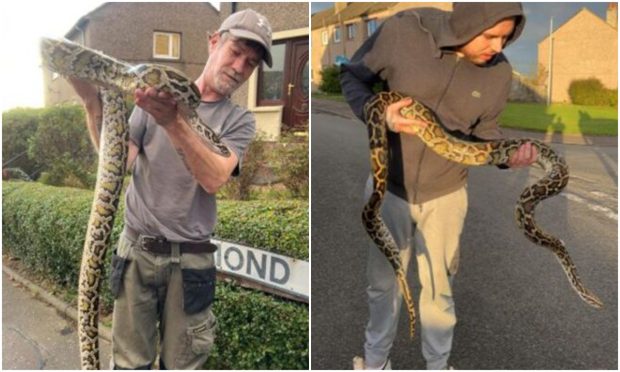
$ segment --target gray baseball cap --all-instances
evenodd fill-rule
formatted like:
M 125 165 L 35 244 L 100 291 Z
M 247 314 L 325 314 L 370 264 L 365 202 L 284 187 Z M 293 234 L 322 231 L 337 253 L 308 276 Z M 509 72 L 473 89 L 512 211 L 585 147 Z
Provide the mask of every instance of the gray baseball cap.
M 271 47 L 272 33 L 271 27 L 266 17 L 251 9 L 247 9 L 232 14 L 224 20 L 217 32 L 222 32 L 226 31 L 231 33 L 235 37 L 252 40 L 257 42 L 263 46 L 265 52 L 263 58 L 270 68 L 272 65 L 272 58 L 270 50 Z

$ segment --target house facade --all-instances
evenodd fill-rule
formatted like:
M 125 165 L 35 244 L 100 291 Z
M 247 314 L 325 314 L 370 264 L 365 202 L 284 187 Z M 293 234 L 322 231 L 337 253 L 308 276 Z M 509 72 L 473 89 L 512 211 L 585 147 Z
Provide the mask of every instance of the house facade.
M 551 70 L 551 102 L 570 102 L 568 89 L 572 81 L 581 79 L 598 78 L 607 89 L 618 89 L 618 62 L 617 3 L 609 3 L 606 20 L 602 19 L 586 8 L 581 10 L 551 34 L 551 40 L 547 37 L 538 43 L 538 60 L 539 76 L 546 76 Z M 550 65 L 549 51 L 552 51 Z
M 413 3 L 405 2 L 351 3 L 341 2 L 335 3 L 334 7 L 315 13 L 311 18 L 312 55 L 312 88 L 317 89 L 321 81 L 321 72 L 323 68 L 349 60 L 355 52 L 376 30 L 384 20 L 397 13 L 410 8 L 433 7 L 444 10 L 452 11 L 452 3 L 444 2 L 417 2 Z
M 223 20 L 234 12 L 249 8 L 253 8 L 267 17 L 272 25 L 273 37 L 273 67 L 269 68 L 263 63 L 243 86 L 231 97 L 234 102 L 248 108 L 256 117 L 258 130 L 268 139 L 278 139 L 282 130 L 303 129 L 308 120 L 308 88 L 304 92 L 303 76 L 309 75 L 308 56 L 308 3 L 222 3 L 219 11 L 207 2 L 189 3 L 162 2 L 158 3 L 105 3 L 79 19 L 64 37 L 132 64 L 149 63 L 164 64 L 183 71 L 192 79 L 196 79 L 202 71 L 208 56 L 208 35 L 216 31 Z M 45 106 L 66 102 L 76 102 L 80 100 L 65 80 L 44 69 Z

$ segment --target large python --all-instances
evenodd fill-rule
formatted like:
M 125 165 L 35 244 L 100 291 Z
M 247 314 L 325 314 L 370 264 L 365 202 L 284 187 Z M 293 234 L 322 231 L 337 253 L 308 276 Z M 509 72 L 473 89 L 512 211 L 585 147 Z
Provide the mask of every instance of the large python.
M 552 251 L 562 266 L 572 287 L 586 304 L 598 308 L 603 307 L 602 302 L 582 284 L 574 264 L 563 242 L 539 228 L 534 218 L 534 210 L 538 202 L 562 192 L 569 180 L 568 168 L 565 160 L 546 144 L 533 139 L 513 139 L 484 142 L 468 142 L 452 136 L 444 130 L 435 115 L 418 101 L 413 100 L 412 104 L 400 110 L 400 114 L 407 118 L 416 119 L 426 122 L 427 126 L 416 133 L 420 139 L 430 148 L 443 157 L 452 161 L 470 166 L 507 164 L 510 157 L 522 144 L 531 143 L 538 153 L 537 163 L 546 173 L 543 178 L 526 188 L 521 194 L 516 206 L 515 215 L 517 224 L 529 240 Z M 368 101 L 364 107 L 370 147 L 370 155 L 373 184 L 373 192 L 364 208 L 362 217 L 365 228 L 370 237 L 386 257 L 393 268 L 409 314 L 410 336 L 413 337 L 415 332 L 415 314 L 413 301 L 399 254 L 399 250 L 390 232 L 382 220 L 380 209 L 387 187 L 388 165 L 388 155 L 387 126 L 385 122 L 385 111 L 388 106 L 406 97 L 396 92 L 381 92 Z
M 116 212 L 126 166 L 128 142 L 128 128 L 124 95 L 133 93 L 135 89 L 153 87 L 171 94 L 177 102 L 179 110 L 186 121 L 205 143 L 217 153 L 226 157 L 230 156 L 229 150 L 218 138 L 215 132 L 202 122 L 194 110 L 199 106 L 201 96 L 197 87 L 181 72 L 164 65 L 145 64 L 134 66 L 67 40 L 57 40 L 45 38 L 41 40 L 41 52 L 43 63 L 47 68 L 64 76 L 70 76 L 102 87 L 103 114 L 97 179 L 83 251 L 78 288 L 78 329 L 81 369 L 100 369 L 98 333 L 99 292 L 103 272 L 105 255 Z

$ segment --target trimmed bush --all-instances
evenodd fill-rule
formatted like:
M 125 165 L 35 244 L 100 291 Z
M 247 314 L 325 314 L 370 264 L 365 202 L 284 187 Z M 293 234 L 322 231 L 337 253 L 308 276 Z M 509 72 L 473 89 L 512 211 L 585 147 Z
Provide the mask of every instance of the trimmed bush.
M 2 196 L 3 238 L 4 249 L 20 259 L 31 271 L 43 275 L 72 293 L 77 293 L 77 284 L 83 243 L 93 195 L 91 191 L 71 188 L 59 188 L 28 182 L 3 182 Z M 218 282 L 214 310 L 218 320 L 218 334 L 214 351 L 207 364 L 211 368 L 234 369 L 308 369 L 308 306 L 274 297 L 260 292 L 243 289 L 223 282 Z M 274 251 L 294 257 L 308 259 L 308 203 L 300 201 L 254 201 L 250 202 L 218 201 L 219 211 L 218 237 L 257 247 L 270 248 Z M 115 246 L 123 226 L 124 207 L 121 199 L 120 207 L 111 240 L 111 247 Z M 106 275 L 102 287 L 102 307 L 109 312 L 113 304 Z M 107 253 L 109 262 L 113 249 L 109 249 Z
M 246 202 L 224 201 L 218 201 L 218 223 L 215 234 L 216 236 L 226 240 L 232 240 L 240 242 L 247 242 L 251 245 L 299 259 L 309 260 L 308 241 L 308 201 L 292 200 L 281 200 L 273 201 L 255 200 Z
M 572 103 L 578 105 L 601 106 L 608 106 L 617 107 L 617 90 L 612 90 L 605 88 L 599 80 L 595 78 L 591 78 L 589 79 L 572 81 L 569 87 L 569 94 Z
M 324 67 L 320 74 L 322 78 L 319 87 L 320 90 L 325 93 L 332 93 L 339 94 L 342 92 L 340 84 L 340 68 L 335 65 L 331 65 L 333 66 Z
M 217 319 L 218 331 L 214 350 L 204 368 L 233 370 L 250 369 L 256 370 L 275 369 L 309 369 L 308 356 L 309 327 L 307 306 L 285 301 L 276 301 L 270 296 L 257 292 L 253 292 L 226 284 L 219 284 L 217 288 L 214 309 Z

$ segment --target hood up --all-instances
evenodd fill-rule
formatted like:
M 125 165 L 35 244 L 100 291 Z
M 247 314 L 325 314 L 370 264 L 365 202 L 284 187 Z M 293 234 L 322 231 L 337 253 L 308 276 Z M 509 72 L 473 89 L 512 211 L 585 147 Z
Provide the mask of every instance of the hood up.
M 483 3 L 469 3 L 453 2 L 453 11 L 442 17 L 434 17 L 429 20 L 431 22 L 424 22 L 426 27 L 430 29 L 435 38 L 437 47 L 442 49 L 456 47 L 465 44 L 481 33 L 486 29 L 490 28 L 503 19 L 511 17 L 515 17 L 515 29 L 508 39 L 506 45 L 507 46 L 516 40 L 520 35 L 525 25 L 525 18 L 522 7 L 520 3 L 497 2 L 491 3 L 487 2 Z

